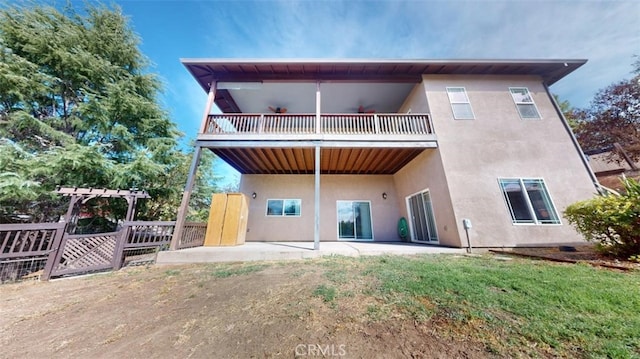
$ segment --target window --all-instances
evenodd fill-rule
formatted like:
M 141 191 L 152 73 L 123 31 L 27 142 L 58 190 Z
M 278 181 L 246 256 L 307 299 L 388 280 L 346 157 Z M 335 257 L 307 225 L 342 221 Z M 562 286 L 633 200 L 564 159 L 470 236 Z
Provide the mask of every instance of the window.
M 518 109 L 521 119 L 539 119 L 540 117 L 539 113 L 533 100 L 527 88 L 510 88 L 511 95 Z
M 301 210 L 301 199 L 267 199 L 267 216 L 300 216 Z
M 454 116 L 454 119 L 474 119 L 474 114 L 471 107 L 469 100 L 467 96 L 465 88 L 461 87 L 447 87 L 447 92 Z
M 545 185 L 543 179 L 499 179 L 499 183 L 503 194 L 506 201 L 514 224 L 522 224 L 526 223 L 533 224 L 560 224 L 560 221 Z
M 371 209 L 370 202 L 342 201 L 337 201 L 338 221 L 338 235 L 339 239 L 352 240 L 373 240 Z

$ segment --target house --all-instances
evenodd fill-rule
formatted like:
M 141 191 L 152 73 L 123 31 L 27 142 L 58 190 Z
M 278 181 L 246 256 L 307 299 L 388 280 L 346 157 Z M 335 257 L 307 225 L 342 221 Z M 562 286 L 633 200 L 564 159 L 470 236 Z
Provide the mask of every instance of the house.
M 323 241 L 401 241 L 397 225 L 402 217 L 408 221 L 407 241 L 466 248 L 468 239 L 473 247 L 509 247 L 569 243 L 583 240 L 561 215 L 569 204 L 592 197 L 598 183 L 548 88 L 584 64 L 586 60 L 288 60 L 182 59 L 183 64 L 209 96 L 195 146 L 195 153 L 178 218 L 175 238 L 179 238 L 201 151 L 209 149 L 241 173 L 240 191 L 250 199 L 246 241 L 315 241 L 315 249 Z M 211 113 L 214 102 L 223 114 Z
M 613 148 L 608 148 L 597 150 L 585 151 L 591 167 L 597 178 L 599 183 L 605 187 L 619 191 L 623 190 L 624 186 L 621 180 L 623 175 L 631 178 L 640 179 L 640 161 L 634 161 L 619 144 L 615 143 Z

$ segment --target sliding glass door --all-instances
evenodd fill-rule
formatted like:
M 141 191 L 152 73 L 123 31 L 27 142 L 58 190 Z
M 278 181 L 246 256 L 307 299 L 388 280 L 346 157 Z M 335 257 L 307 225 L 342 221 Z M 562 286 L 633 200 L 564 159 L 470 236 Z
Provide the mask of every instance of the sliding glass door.
M 434 216 L 429 191 L 427 190 L 407 198 L 411 222 L 412 236 L 412 241 L 427 243 L 437 243 L 438 241 Z
M 369 241 L 373 240 L 373 236 L 371 216 L 371 206 L 369 201 L 337 201 L 338 221 L 338 238 L 341 240 L 358 240 Z

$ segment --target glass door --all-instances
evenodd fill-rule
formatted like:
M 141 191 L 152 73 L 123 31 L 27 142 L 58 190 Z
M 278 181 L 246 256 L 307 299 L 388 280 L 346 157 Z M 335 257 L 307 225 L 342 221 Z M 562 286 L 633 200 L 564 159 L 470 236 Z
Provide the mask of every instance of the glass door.
M 337 201 L 338 221 L 338 238 L 341 240 L 358 240 L 369 241 L 373 240 L 373 236 L 371 214 L 370 202 L 360 201 Z
M 429 192 L 427 189 L 426 191 L 416 194 L 407 198 L 410 220 L 411 218 L 412 241 L 424 243 L 437 243 L 438 241 L 434 216 Z

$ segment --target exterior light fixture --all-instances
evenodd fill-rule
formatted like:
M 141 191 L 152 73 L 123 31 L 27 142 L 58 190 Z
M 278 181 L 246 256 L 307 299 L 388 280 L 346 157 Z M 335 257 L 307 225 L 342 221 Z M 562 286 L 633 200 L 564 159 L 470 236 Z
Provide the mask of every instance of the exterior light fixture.
M 387 193 L 385 192 L 382 193 L 382 197 L 385 201 L 387 198 Z
M 251 196 L 253 199 L 256 199 L 257 195 L 256 191 L 255 193 L 254 191 Z

